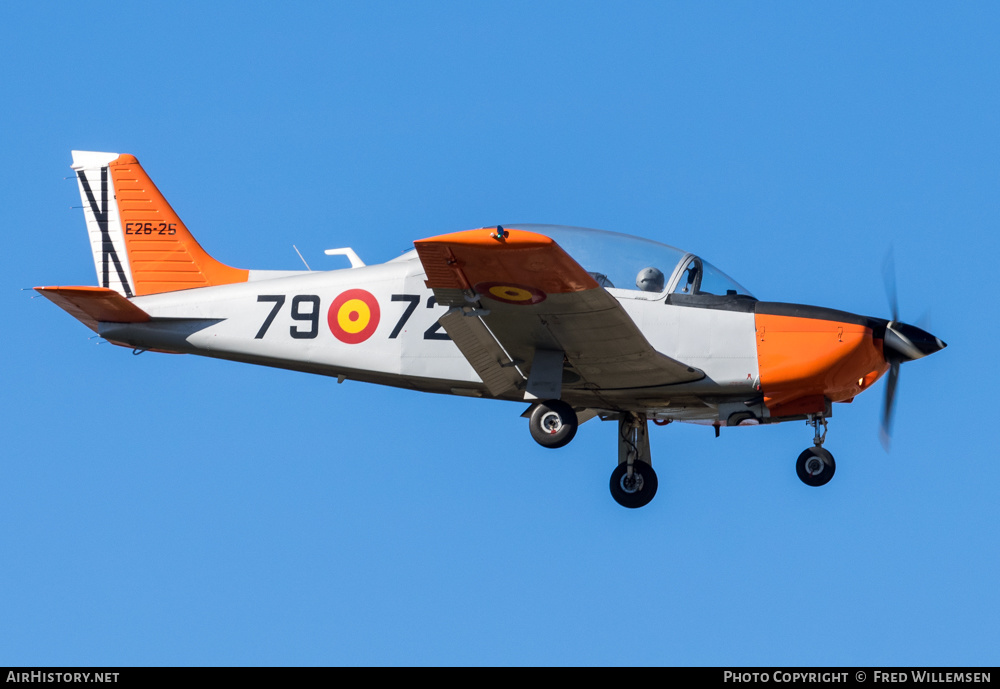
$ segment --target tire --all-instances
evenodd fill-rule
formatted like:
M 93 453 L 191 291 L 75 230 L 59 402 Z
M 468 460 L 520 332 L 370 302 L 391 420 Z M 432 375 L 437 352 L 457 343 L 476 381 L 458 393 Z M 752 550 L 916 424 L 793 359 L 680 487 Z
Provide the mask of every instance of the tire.
M 808 486 L 816 487 L 823 486 L 831 480 L 835 472 L 836 466 L 833 456 L 830 452 L 820 447 L 811 447 L 801 453 L 796 463 L 796 471 L 800 480 Z
M 647 463 L 636 459 L 633 463 L 633 476 L 635 480 L 632 486 L 627 485 L 627 463 L 620 463 L 611 474 L 610 485 L 611 493 L 616 502 L 624 507 L 632 509 L 642 507 L 649 503 L 656 494 L 658 483 L 656 474 L 651 466 Z
M 578 420 L 575 411 L 567 404 L 559 400 L 548 400 L 537 405 L 531 415 L 529 423 L 530 432 L 533 439 L 545 448 L 560 448 L 569 443 L 575 436 L 578 426 Z

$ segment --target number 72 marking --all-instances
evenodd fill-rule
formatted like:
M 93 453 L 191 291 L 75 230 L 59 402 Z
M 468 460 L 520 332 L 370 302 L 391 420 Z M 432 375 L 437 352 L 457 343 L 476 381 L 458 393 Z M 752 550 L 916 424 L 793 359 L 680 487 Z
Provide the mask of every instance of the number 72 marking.
M 402 315 L 390 334 L 388 339 L 395 339 L 399 334 L 417 307 L 420 301 L 420 296 L 411 294 L 393 294 L 390 299 L 395 302 L 404 301 L 408 303 Z M 428 340 L 451 340 L 450 336 L 445 332 L 440 332 L 441 326 L 439 322 L 435 321 L 423 334 L 423 339 Z M 435 296 L 432 295 L 427 298 L 426 307 L 431 309 L 437 305 Z

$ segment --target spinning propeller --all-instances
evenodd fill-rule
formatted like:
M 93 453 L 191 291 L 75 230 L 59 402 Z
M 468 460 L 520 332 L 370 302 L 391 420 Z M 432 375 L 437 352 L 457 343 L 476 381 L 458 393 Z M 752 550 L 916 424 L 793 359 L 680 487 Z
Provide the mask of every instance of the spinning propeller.
M 880 431 L 880 439 L 884 448 L 888 452 L 890 442 L 892 418 L 899 375 L 899 368 L 901 363 L 918 359 L 938 351 L 946 347 L 946 343 L 923 329 L 899 321 L 898 304 L 893 256 L 891 250 L 884 264 L 884 277 L 893 320 L 887 322 L 883 345 L 883 355 L 890 368 L 886 384 Z

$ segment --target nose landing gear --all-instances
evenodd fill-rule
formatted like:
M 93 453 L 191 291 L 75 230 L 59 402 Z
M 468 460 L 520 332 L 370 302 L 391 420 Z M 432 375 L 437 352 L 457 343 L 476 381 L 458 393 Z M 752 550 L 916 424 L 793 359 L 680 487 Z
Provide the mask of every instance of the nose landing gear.
M 801 481 L 809 486 L 817 487 L 827 484 L 832 478 L 837 467 L 832 454 L 822 447 L 826 435 L 827 423 L 823 415 L 809 415 L 808 422 L 814 429 L 814 447 L 809 448 L 801 453 L 796 462 L 796 472 Z M 819 429 L 822 424 L 822 431 Z

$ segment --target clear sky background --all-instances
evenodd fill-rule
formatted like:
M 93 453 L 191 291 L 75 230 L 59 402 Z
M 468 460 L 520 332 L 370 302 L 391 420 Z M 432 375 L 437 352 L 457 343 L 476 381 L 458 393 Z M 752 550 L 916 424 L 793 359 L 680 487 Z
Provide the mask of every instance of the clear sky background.
M 0 665 L 338 665 L 342 664 L 995 665 L 1000 661 L 1000 464 L 996 450 L 1000 151 L 1000 11 L 996 3 L 608 2 L 427 2 L 322 3 L 3 3 L 0 7 L 0 179 L 4 216 L 0 414 Z M 518 404 L 435 396 L 188 356 L 141 354 L 98 342 L 86 328 L 26 287 L 97 282 L 70 166 L 70 149 L 134 153 L 209 253 L 238 268 L 298 269 L 297 245 L 315 270 L 347 265 L 324 249 L 350 245 L 369 263 L 392 259 L 422 237 L 503 222 L 567 223 L 641 235 L 699 253 L 765 299 L 816 304 L 880 317 L 889 315 L 881 265 L 894 247 L 901 315 L 948 341 L 948 350 L 902 367 L 892 451 L 885 454 L 876 434 L 884 383 L 834 412 L 826 445 L 838 459 L 837 477 L 821 490 L 799 483 L 793 461 L 812 441 L 805 422 L 722 431 L 680 424 L 650 430 L 659 494 L 646 509 L 623 510 L 609 496 L 608 481 L 616 462 L 616 426 L 593 420 L 561 451 L 534 444 Z

